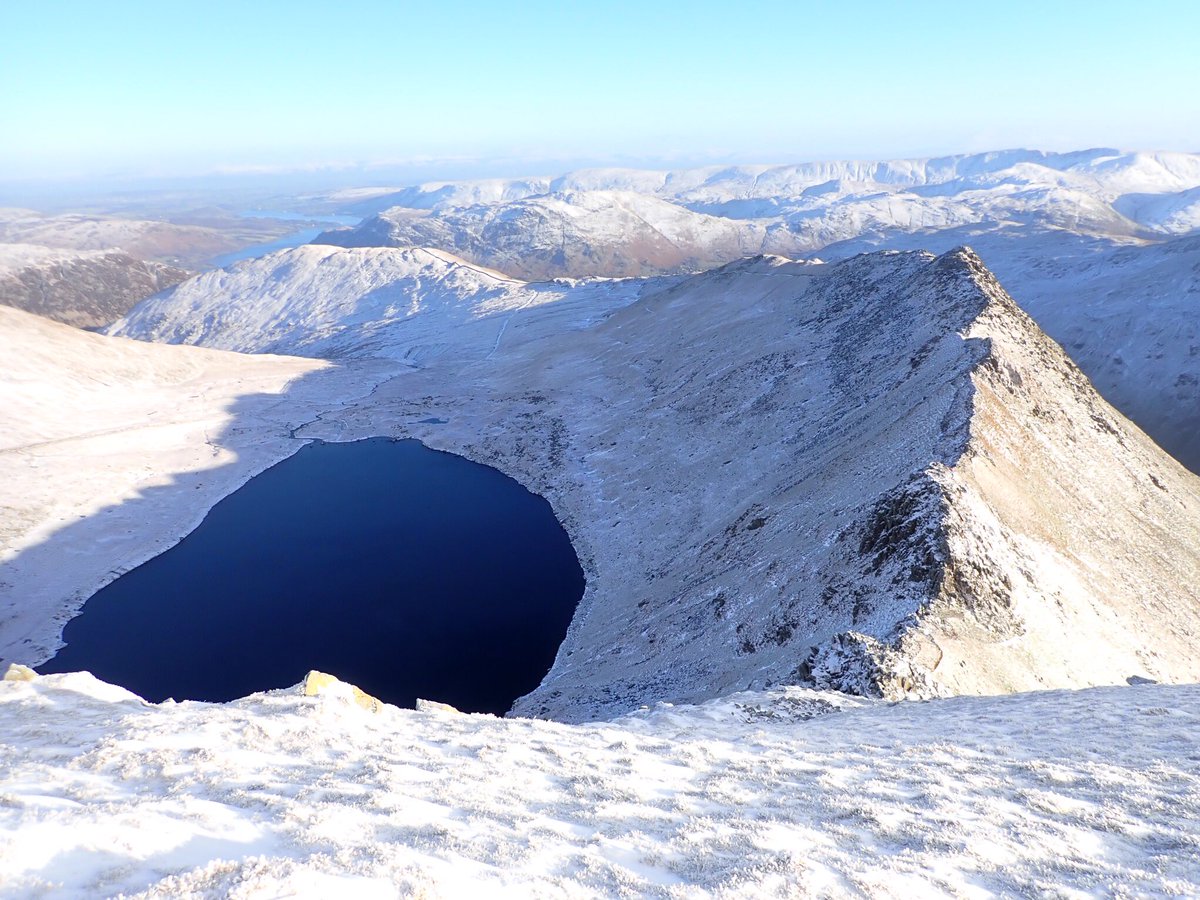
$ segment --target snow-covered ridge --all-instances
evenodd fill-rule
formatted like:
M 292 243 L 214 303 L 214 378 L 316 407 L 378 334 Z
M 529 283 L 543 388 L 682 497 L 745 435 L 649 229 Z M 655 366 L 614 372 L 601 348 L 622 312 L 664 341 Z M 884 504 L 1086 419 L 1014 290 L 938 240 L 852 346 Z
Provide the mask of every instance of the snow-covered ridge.
M 277 252 L 202 275 L 143 303 L 109 329 L 109 333 L 168 343 L 188 343 L 244 352 L 272 352 L 325 357 L 389 357 L 422 364 L 448 348 L 460 356 L 469 346 L 492 349 L 507 315 L 552 303 L 559 314 L 567 308 L 583 308 L 578 325 L 607 310 L 633 301 L 646 283 L 598 281 L 582 285 L 569 281 L 528 284 L 437 250 L 376 248 L 340 249 L 331 246 L 311 245 Z M 562 304 L 569 294 L 575 302 Z
M 736 166 L 674 171 L 586 170 L 548 179 L 428 184 L 374 200 L 376 215 L 355 229 L 328 232 L 317 240 L 345 246 L 437 246 L 469 259 L 526 278 L 698 271 L 758 252 L 837 259 L 872 249 L 929 249 L 940 252 L 969 243 L 1045 331 L 1065 346 L 1103 394 L 1193 470 L 1200 471 L 1200 271 L 1181 249 L 1200 229 L 1200 154 L 1142 153 L 1098 149 L 1069 153 L 1017 150 L 930 159 L 822 162 L 788 166 Z
M 153 706 L 82 674 L 0 683 L 0 881 L 8 892 L 41 896 L 113 895 L 530 896 L 878 896 L 1098 894 L 1177 896 L 1200 893 L 1200 770 L 1193 741 L 1200 724 L 1200 687 L 1147 686 L 891 705 L 796 689 L 740 694 L 698 706 L 655 707 L 616 721 L 580 726 L 456 713 L 443 708 L 362 710 L 345 690 L 311 698 L 283 691 L 222 705 L 190 703 Z
M 736 259 L 765 252 L 795 255 L 809 246 L 780 224 L 737 220 L 699 213 L 658 198 L 629 191 L 557 192 L 500 203 L 449 208 L 435 214 L 395 207 L 365 221 L 359 228 L 325 232 L 316 241 L 341 246 L 442 247 L 463 257 L 523 278 L 606 276 L 616 277 L 703 270 Z
M 297 434 L 342 440 L 379 435 L 409 436 L 496 466 L 547 497 L 572 536 L 588 579 L 586 594 L 549 677 L 517 710 L 571 720 L 613 715 L 650 700 L 701 700 L 746 688 L 800 682 L 896 697 L 1119 683 L 1134 675 L 1186 682 L 1200 677 L 1200 484 L 1099 398 L 1069 359 L 1021 312 L 972 252 L 873 254 L 826 266 L 759 257 L 689 278 L 528 285 L 486 277 L 478 305 L 465 294 L 422 303 L 411 317 L 344 324 L 333 312 L 357 317 L 364 288 L 350 279 L 363 253 L 392 254 L 409 266 L 423 251 L 306 249 L 264 259 L 227 275 L 241 288 L 200 301 L 184 287 L 155 303 L 155 317 L 186 341 L 194 324 L 206 344 L 259 350 L 262 310 L 274 323 L 273 286 L 315 252 L 329 254 L 319 305 L 321 334 L 339 335 L 324 351 L 345 359 L 381 355 L 418 366 L 376 387 L 368 400 L 325 416 Z M 303 304 L 268 344 L 275 351 L 318 352 Z M 469 327 L 445 327 L 444 309 L 477 310 L 488 304 L 496 312 L 464 318 Z M 139 335 L 136 316 L 120 326 L 121 333 Z M 330 292 L 348 283 L 347 304 Z M 554 293 L 531 303 L 527 291 Z

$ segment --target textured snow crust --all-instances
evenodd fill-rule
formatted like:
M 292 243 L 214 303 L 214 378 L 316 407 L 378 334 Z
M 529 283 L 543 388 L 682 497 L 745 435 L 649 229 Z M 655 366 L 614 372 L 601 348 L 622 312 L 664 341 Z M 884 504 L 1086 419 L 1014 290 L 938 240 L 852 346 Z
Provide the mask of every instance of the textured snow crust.
M 340 441 L 377 435 L 409 437 L 495 466 L 549 499 L 574 542 L 587 578 L 586 592 L 553 668 L 539 689 L 517 703 L 517 712 L 573 720 L 612 716 L 655 700 L 699 701 L 741 690 L 795 682 L 893 698 L 1121 683 L 1133 675 L 1178 682 L 1200 680 L 1200 484 L 1097 396 L 1081 373 L 1011 300 L 972 252 L 873 254 L 826 266 L 759 257 L 690 278 L 558 283 L 552 302 L 530 302 L 528 292 L 542 290 L 439 256 L 435 278 L 423 267 L 414 314 L 343 329 L 339 315 L 358 316 L 368 292 L 355 279 L 364 254 L 391 255 L 381 274 L 430 263 L 424 251 L 307 248 L 257 260 L 222 276 L 239 287 L 215 293 L 186 286 L 139 309 L 116 331 L 170 341 L 198 340 L 231 349 L 314 352 L 349 360 L 384 355 L 416 365 L 295 434 Z M 316 255 L 321 287 L 282 317 L 272 297 Z M 441 288 L 482 278 L 481 301 Z M 465 311 L 462 325 L 446 328 L 446 309 Z
M 150 704 L 82 673 L 0 684 L 0 882 L 9 896 L 620 896 L 635 897 L 758 896 L 1193 896 L 1200 892 L 1200 687 L 1145 686 L 893 704 L 791 688 L 738 694 L 698 706 L 657 706 L 611 722 L 580 725 L 460 714 L 441 706 L 367 713 L 343 690 L 306 698 L 294 690 L 259 694 L 228 704 Z

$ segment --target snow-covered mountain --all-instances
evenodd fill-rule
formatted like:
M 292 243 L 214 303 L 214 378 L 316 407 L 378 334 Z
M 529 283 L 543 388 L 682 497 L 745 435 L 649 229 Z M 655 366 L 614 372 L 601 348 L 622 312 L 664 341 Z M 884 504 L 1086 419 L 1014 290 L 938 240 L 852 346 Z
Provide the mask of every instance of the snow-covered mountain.
M 703 214 L 657 198 L 628 191 L 557 192 L 506 202 L 446 208 L 437 213 L 396 207 L 376 215 L 354 229 L 324 232 L 315 241 L 340 246 L 436 247 L 518 277 L 533 279 L 593 276 L 625 276 L 698 271 L 736 259 L 765 252 L 796 255 L 808 246 L 781 223 L 736 220 Z
M 1060 154 L 1021 150 L 938 158 L 871 162 L 827 162 L 788 166 L 741 166 L 673 171 L 587 170 L 547 179 L 429 184 L 372 198 L 375 205 L 396 204 L 353 229 L 325 233 L 316 240 L 346 246 L 433 246 L 523 278 L 697 271 L 756 252 L 833 259 L 875 249 L 931 249 L 938 253 L 968 242 L 1045 331 L 1062 344 L 1106 397 L 1194 471 L 1200 471 L 1200 339 L 1200 271 L 1192 254 L 1194 232 L 1200 228 L 1200 154 L 1133 153 L 1101 149 Z
M 888 237 L 876 235 L 832 245 L 821 251 L 830 260 L 884 247 L 944 252 L 966 241 L 972 245 L 1005 286 L 1016 285 L 1013 295 L 1045 331 L 1061 343 L 1103 396 L 1192 471 L 1200 472 L 1200 234 L 1173 238 L 1159 242 L 1123 241 L 1077 235 L 1056 228 L 1043 230 L 1007 226 L 966 228 Z
M 0 304 L 32 312 L 76 327 L 89 328 L 104 326 L 122 316 L 143 299 L 185 280 L 190 274 L 182 269 L 137 259 L 118 251 L 68 251 L 33 245 L 0 243 Z
M 548 498 L 571 535 L 588 579 L 586 594 L 549 677 L 516 710 L 567 719 L 613 715 L 651 700 L 701 700 L 743 689 L 798 682 L 895 697 L 1118 683 L 1132 676 L 1194 681 L 1200 673 L 1200 483 L 1104 402 L 1069 359 L 1008 297 L 974 254 L 876 253 L 825 266 L 759 257 L 689 278 L 525 285 L 426 251 L 308 248 L 286 251 L 186 284 L 134 311 L 113 333 L 250 351 L 318 352 L 341 359 L 404 358 L 416 367 L 375 387 L 369 401 L 321 417 L 297 435 L 343 440 L 378 435 L 408 436 L 497 466 Z M 287 281 L 319 259 L 320 289 L 309 292 Z M 395 301 L 400 286 L 414 300 L 409 308 Z
M 632 302 L 646 286 L 638 281 L 559 282 L 528 284 L 437 250 L 368 248 L 347 250 L 324 245 L 306 245 L 235 264 L 228 269 L 205 273 L 139 305 L 108 332 L 164 343 L 187 343 L 249 353 L 269 352 L 322 357 L 385 357 L 420 363 L 450 348 L 459 358 L 470 349 L 494 348 L 502 315 L 553 303 L 555 327 L 581 326 L 616 305 Z
M 1200 174 L 1200 154 L 1127 152 L 1099 149 L 1069 153 L 1016 150 L 936 158 L 881 161 L 839 161 L 780 166 L 737 166 L 665 171 L 617 169 L 582 170 L 553 178 L 427 184 L 371 199 L 378 206 L 439 212 L 456 211 L 458 220 L 465 220 L 462 210 L 506 206 L 546 195 L 603 192 L 651 196 L 695 212 L 733 219 L 784 221 L 813 248 L 878 228 L 900 231 L 1004 220 L 1062 227 L 1078 232 L 1123 235 L 1138 233 L 1180 234 L 1194 229 Z
M 577 725 L 460 714 L 434 703 L 412 710 L 359 708 L 349 685 L 327 684 L 314 696 L 283 690 L 226 704 L 146 704 L 122 690 L 77 673 L 0 683 L 0 884 L 17 896 L 628 897 L 763 896 L 1195 896 L 1200 888 L 1200 767 L 1194 745 L 1200 725 L 1200 687 L 1140 686 L 893 705 L 795 689 L 741 694 L 695 707 L 660 706 L 611 722 Z
M 550 675 L 516 710 L 585 724 L 460 714 L 435 702 L 399 711 L 316 672 L 303 685 L 226 704 L 148 703 L 82 673 L 39 677 L 16 666 L 0 684 L 0 884 L 24 894 L 434 893 L 761 894 L 1196 893 L 1200 774 L 1193 745 L 1200 705 L 1195 686 L 1139 685 L 1139 681 L 1200 679 L 1200 483 L 1099 398 L 1073 364 L 1012 302 L 972 252 L 870 254 L 827 265 L 760 256 L 696 276 L 526 285 L 434 251 L 302 247 L 206 275 L 148 302 L 115 330 L 248 349 L 323 353 L 337 362 L 248 355 L 95 336 L 0 307 L 0 482 L 6 485 L 0 542 L 0 658 L 33 663 L 51 654 L 62 625 L 94 589 L 183 536 L 222 495 L 308 439 L 403 435 L 495 465 L 546 496 L 569 531 L 587 573 L 587 591 Z M 785 685 L 795 681 L 894 698 L 1097 684 L 1121 687 L 896 704 Z

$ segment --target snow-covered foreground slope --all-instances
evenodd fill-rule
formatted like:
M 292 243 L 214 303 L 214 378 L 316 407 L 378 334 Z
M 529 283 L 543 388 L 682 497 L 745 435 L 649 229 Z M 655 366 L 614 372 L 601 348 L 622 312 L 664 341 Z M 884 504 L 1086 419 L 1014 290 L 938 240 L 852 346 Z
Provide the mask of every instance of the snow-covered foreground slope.
M 0 683 L 0 881 L 6 894 L 46 896 L 641 896 L 1193 896 L 1200 892 L 1200 687 L 1148 686 L 891 705 L 796 689 L 740 694 L 696 707 L 657 707 L 611 722 L 579 726 L 455 713 L 446 709 L 365 711 L 337 684 L 315 698 L 288 690 L 221 705 L 190 703 L 154 706 L 81 674 Z
M 274 255 L 230 272 L 222 292 L 195 291 L 197 281 L 145 306 L 118 327 L 124 333 L 250 350 L 312 352 L 314 334 L 335 336 L 317 349 L 344 359 L 384 355 L 420 364 L 378 386 L 367 399 L 323 416 L 297 434 L 341 440 L 378 435 L 411 437 L 498 467 L 548 498 L 573 539 L 587 578 L 587 591 L 550 675 L 516 710 L 572 720 L 617 714 L 656 699 L 697 701 L 748 688 L 797 682 L 895 697 L 1121 683 L 1132 675 L 1187 682 L 1200 679 L 1200 483 L 1099 398 L 1073 364 L 1012 302 L 973 254 L 874 254 L 827 266 L 759 257 L 694 277 L 531 286 L 486 275 L 479 303 L 437 287 L 448 279 L 485 277 L 462 263 L 438 257 L 438 279 L 423 275 L 413 314 L 363 322 L 361 297 L 390 294 L 390 281 L 368 289 L 357 278 L 363 254 L 392 254 L 373 271 L 390 274 L 429 257 L 420 251 L 308 248 Z M 323 285 L 282 316 L 274 291 L 320 252 Z M 446 328 L 445 309 L 460 310 L 460 324 Z
M 302 446 L 289 433 L 326 407 L 370 389 L 370 371 L 350 371 L 312 360 L 243 356 L 190 347 L 160 346 L 91 334 L 0 305 L 0 543 L 0 659 L 37 663 L 49 657 L 60 642 L 61 627 L 93 592 L 119 574 L 170 547 L 198 524 L 209 508 L 249 478 Z

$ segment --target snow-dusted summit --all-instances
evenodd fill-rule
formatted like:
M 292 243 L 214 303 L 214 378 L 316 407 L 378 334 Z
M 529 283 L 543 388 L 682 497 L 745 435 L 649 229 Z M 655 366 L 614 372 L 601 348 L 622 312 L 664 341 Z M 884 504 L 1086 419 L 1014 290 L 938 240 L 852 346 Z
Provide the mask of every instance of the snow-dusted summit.
M 631 302 L 643 288 L 643 283 L 598 281 L 579 286 L 570 281 L 528 284 L 437 250 L 372 248 L 342 249 L 317 244 L 280 251 L 201 275 L 143 303 L 109 329 L 109 333 L 168 343 L 189 343 L 230 350 L 330 357 L 365 356 L 400 358 L 419 363 L 448 349 L 460 355 L 469 347 L 494 347 L 497 337 L 495 325 L 504 315 L 547 304 L 555 304 L 554 320 L 561 328 L 564 306 L 582 310 L 580 325 L 613 305 Z M 559 303 L 570 294 L 576 301 L 570 304 Z

